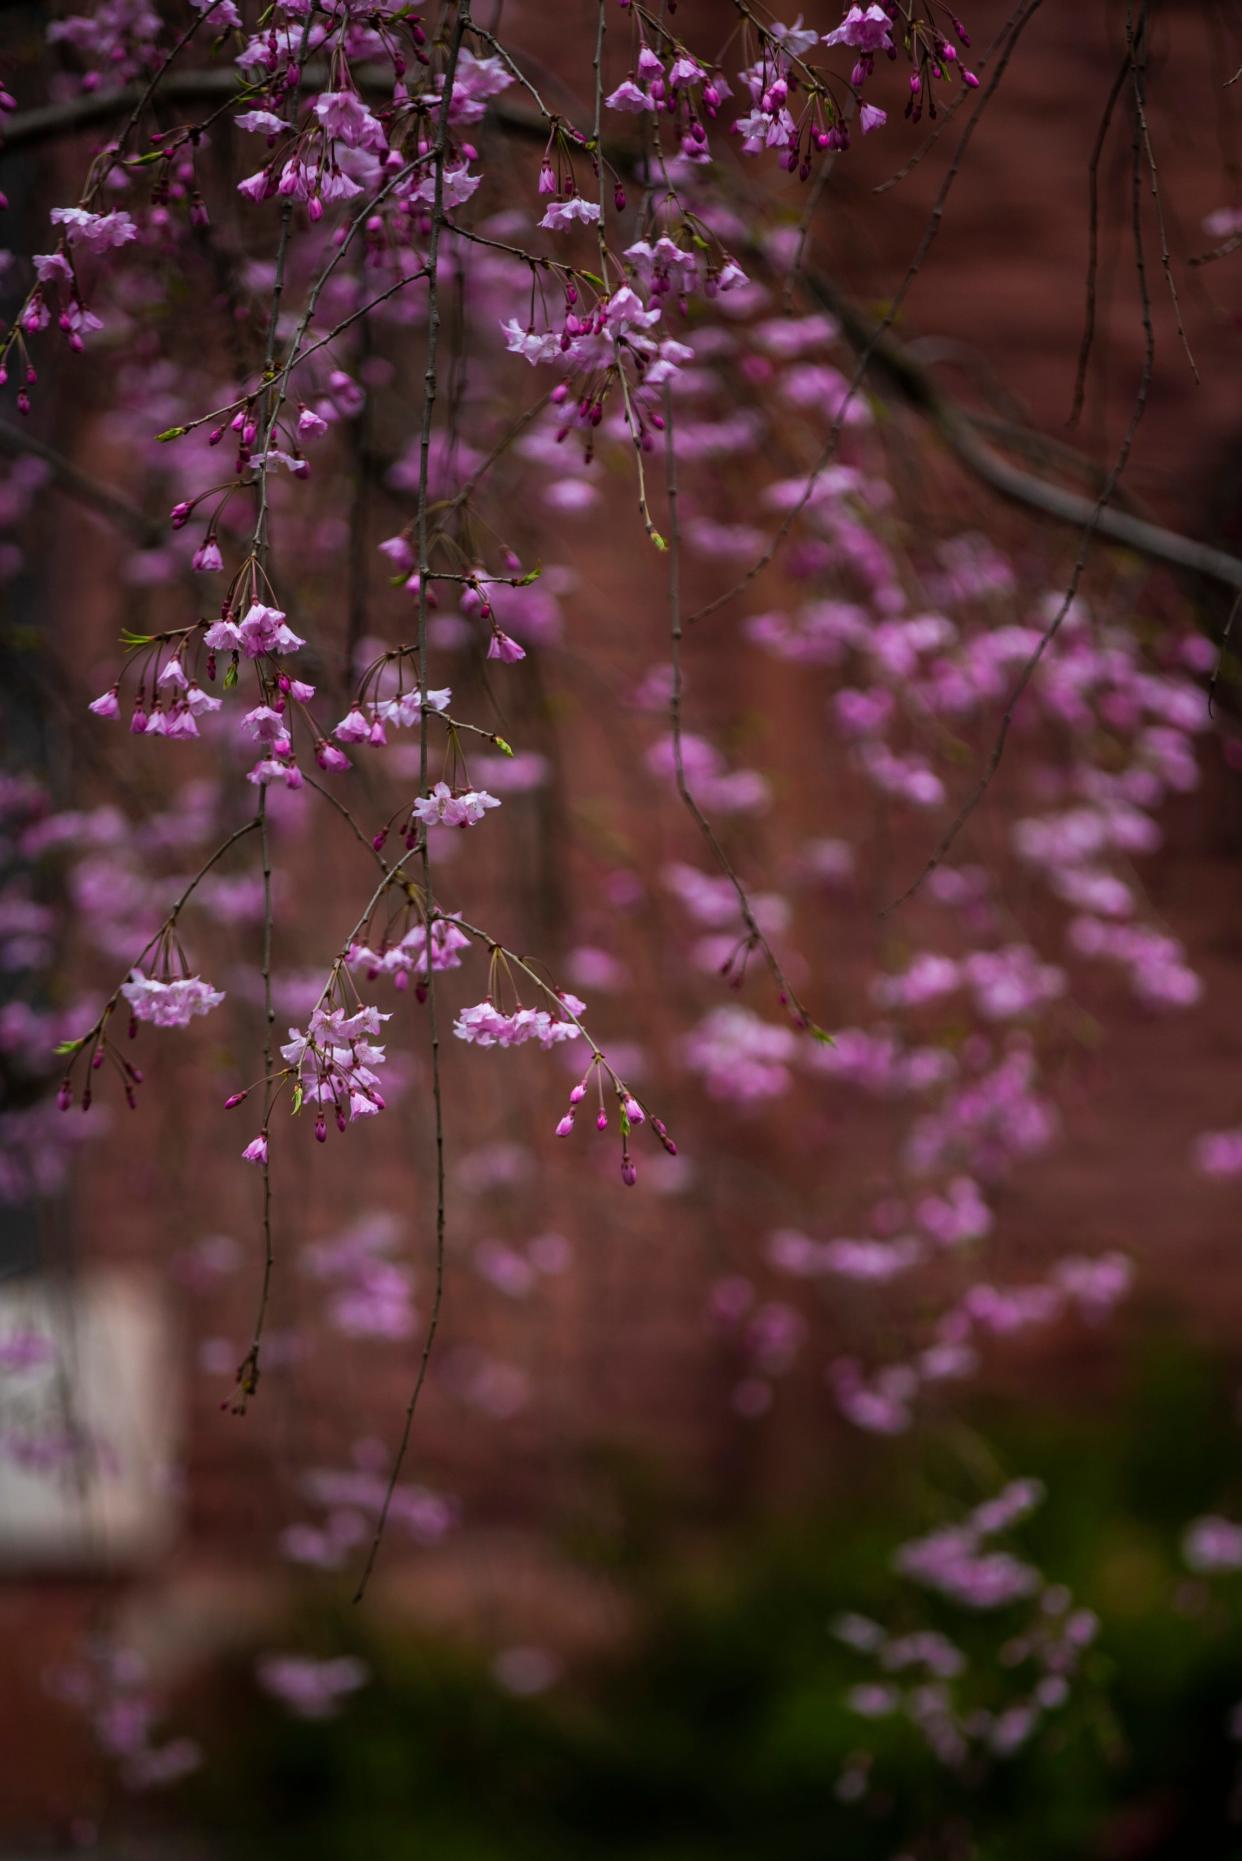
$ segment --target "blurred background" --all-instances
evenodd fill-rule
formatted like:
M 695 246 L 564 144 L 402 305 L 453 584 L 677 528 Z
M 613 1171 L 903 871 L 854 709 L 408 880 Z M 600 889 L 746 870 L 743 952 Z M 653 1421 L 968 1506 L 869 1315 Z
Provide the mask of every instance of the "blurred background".
M 46 1053 L 97 1004 L 217 833 L 220 753 L 114 739 L 84 708 L 115 676 L 117 639 L 184 601 L 186 556 L 163 527 L 179 468 L 150 438 L 183 412 L 179 370 L 205 313 L 263 268 L 226 219 L 237 142 L 219 133 L 203 188 L 223 218 L 154 309 L 149 272 L 122 304 L 124 344 L 47 368 L 31 421 L 0 423 L 3 1008 L 0 1019 L 0 1855 L 498 1861 L 858 1856 L 859 1861 L 1242 1856 L 1242 1275 L 1234 1258 L 1242 1151 L 1242 765 L 1231 660 L 1206 704 L 1231 591 L 1124 547 L 1092 551 L 1083 608 L 1199 707 L 1151 813 L 1159 834 L 1124 864 L 1160 945 L 1159 985 L 1097 961 L 1017 841 L 1076 752 L 1074 717 L 1034 705 L 940 887 L 879 915 L 920 869 L 994 735 L 1004 697 L 934 746 L 938 805 L 909 809 L 875 794 L 831 721 L 832 676 L 764 646 L 762 620 L 806 596 L 863 598 L 839 556 L 782 562 L 687 645 L 689 722 L 755 790 L 715 777 L 726 841 L 802 998 L 839 1043 L 806 1062 L 753 956 L 736 997 L 718 972 L 738 939 L 657 741 L 668 649 L 662 566 L 644 555 L 623 465 L 603 482 L 528 452 L 504 488 L 524 558 L 550 567 L 504 622 L 534 650 L 499 697 L 442 612 L 432 632 L 447 683 L 521 752 L 473 765 L 506 802 L 483 868 L 473 840 L 444 863 L 464 907 L 591 1002 L 593 1027 L 678 1138 L 676 1159 L 643 1145 L 636 1191 L 621 1191 L 612 1139 L 550 1140 L 578 1070 L 559 1055 L 448 1053 L 449 1245 L 443 1319 L 374 1578 L 354 1602 L 432 1304 L 431 1134 L 425 1118 L 274 1154 L 277 1270 L 258 1391 L 237 1401 L 260 1270 L 255 1188 L 221 1099 L 256 1070 L 256 869 L 225 862 L 199 899 L 192 965 L 229 992 L 219 1016 L 181 1036 L 143 1031 L 141 1115 L 113 1092 L 64 1133 Z M 974 138 L 894 334 L 923 377 L 1014 463 L 1090 497 L 1125 431 L 1143 367 L 1144 326 L 1128 249 L 1129 130 L 1100 159 L 1098 322 L 1083 419 L 1067 430 L 1082 328 L 1092 154 L 1124 34 L 1124 9 L 1103 4 L 1033 14 Z M 1149 111 L 1194 378 L 1148 231 L 1156 364 L 1119 503 L 1147 521 L 1229 552 L 1242 543 L 1237 257 L 1187 266 L 1241 227 L 1232 6 L 1154 6 Z M 978 604 L 981 631 L 1029 620 L 1067 587 L 1081 535 L 997 495 L 889 375 L 841 454 L 890 500 L 873 534 L 918 577 L 926 610 Z M 408 519 L 421 327 L 395 324 L 389 353 L 346 357 L 366 393 L 307 528 L 279 487 L 277 561 L 335 692 L 409 613 L 376 548 Z M 954 130 L 884 194 L 923 132 L 908 128 L 851 150 L 809 216 L 802 316 L 881 315 L 901 283 L 953 160 Z M 84 94 L 72 36 L 48 47 L 49 8 L 17 3 L 0 11 L 0 73 L 20 104 L 0 154 L 7 248 L 39 251 L 50 206 L 75 197 L 99 130 L 47 134 L 26 114 Z M 369 877 L 367 854 L 296 796 L 275 796 L 278 1024 L 300 1023 Z M 882 992 L 928 946 L 960 959 L 974 936 L 1037 951 L 1059 978 L 986 1054 L 990 1010 Z M 710 601 L 754 553 L 753 467 L 706 447 L 690 468 L 686 602 Z M 505 5 L 506 42 L 565 99 L 589 97 L 589 8 L 551 8 Z M 780 289 L 744 258 L 759 296 L 738 311 L 738 405 L 767 420 Z M 738 208 L 755 249 L 800 225 L 806 190 L 743 173 Z M 414 994 L 384 1000 L 399 1105 L 422 1104 L 428 1085 Z M 835 391 L 827 377 L 772 422 L 803 473 Z M 982 1107 L 909 1104 L 894 1052 L 950 1096 L 975 1067 Z M 527 210 L 539 149 L 480 130 L 481 168 L 509 163 Z M 510 417 L 526 387 L 480 361 L 463 404 Z M 732 8 L 707 0 L 676 9 L 688 41 L 725 40 Z M 984 47 L 1008 15 L 976 0 L 970 30 Z M 855 358 L 831 320 L 826 355 L 839 385 Z M 15 258 L 0 273 L 6 320 L 28 282 Z M 451 1012 L 482 994 L 479 976 L 446 982 Z

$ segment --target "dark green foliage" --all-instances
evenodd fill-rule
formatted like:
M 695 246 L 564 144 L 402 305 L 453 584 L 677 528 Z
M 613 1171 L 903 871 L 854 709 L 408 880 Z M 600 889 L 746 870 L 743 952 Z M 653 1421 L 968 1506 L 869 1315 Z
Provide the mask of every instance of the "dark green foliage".
M 302 1724 L 259 1696 L 247 1669 L 227 1680 L 228 1715 L 211 1732 L 212 1763 L 191 1812 L 228 1861 L 656 1861 L 1061 1861 L 1242 1861 L 1242 1831 L 1233 1819 L 1242 1752 L 1229 1736 L 1230 1711 L 1242 1697 L 1242 1578 L 1191 1580 L 1179 1557 L 1180 1533 L 1193 1515 L 1215 1509 L 1242 1514 L 1242 1483 L 1230 1389 L 1200 1363 L 1149 1365 L 1133 1398 L 1088 1417 L 1067 1411 L 988 1413 L 988 1444 L 958 1436 L 868 1448 L 848 1504 L 773 1527 L 711 1534 L 709 1557 L 684 1520 L 629 1520 L 613 1494 L 617 1531 L 646 1551 L 618 1558 L 603 1541 L 592 1552 L 635 1590 L 645 1628 L 621 1660 L 525 1702 L 499 1691 L 485 1666 L 452 1649 L 398 1636 L 372 1612 L 310 1614 L 289 1625 L 279 1644 L 325 1655 L 353 1648 L 373 1666 L 374 1681 L 327 1724 Z M 860 1609 L 896 1630 L 938 1626 L 971 1655 L 970 1699 L 996 1703 L 998 1641 L 1025 1615 L 977 1616 L 918 1590 L 891 1572 L 891 1551 L 902 1538 L 955 1518 L 993 1488 L 980 1468 L 994 1457 L 999 1477 L 1038 1475 L 1050 1498 L 1015 1535 L 1015 1547 L 1099 1614 L 1103 1628 L 1065 1707 L 1025 1752 L 961 1776 L 943 1770 L 905 1720 L 860 1721 L 844 1704 L 847 1689 L 871 1670 L 828 1629 L 839 1610 Z M 835 1790 L 850 1753 L 875 1752 L 868 1795 L 851 1806 Z M 638 1478 L 630 1494 L 658 1490 Z

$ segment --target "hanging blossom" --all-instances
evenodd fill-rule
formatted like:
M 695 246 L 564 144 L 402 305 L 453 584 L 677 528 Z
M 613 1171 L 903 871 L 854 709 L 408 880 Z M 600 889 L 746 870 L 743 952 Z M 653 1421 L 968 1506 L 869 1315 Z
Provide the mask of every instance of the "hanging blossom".
M 551 203 L 538 223 L 541 228 L 564 231 L 575 223 L 594 224 L 600 220 L 600 208 L 598 203 L 588 201 L 579 196 L 574 196 L 567 200 Z
M 420 725 L 424 706 L 422 695 L 417 687 L 391 698 L 374 698 L 368 702 L 355 703 L 345 717 L 334 727 L 333 734 L 339 742 L 355 744 L 367 743 L 374 747 L 381 747 L 387 742 L 385 726 L 410 728 Z M 426 709 L 443 714 L 451 700 L 451 688 L 429 689 L 426 694 Z
M 224 994 L 196 976 L 167 981 L 152 980 L 134 969 L 128 981 L 121 985 L 121 993 L 129 1004 L 134 1020 L 168 1028 L 186 1027 L 194 1017 L 206 1015 L 224 1000 Z
M 327 1141 L 326 1109 L 332 1108 L 339 1131 L 343 1132 L 349 1122 L 376 1115 L 385 1109 L 375 1068 L 385 1063 L 385 1049 L 371 1039 L 391 1016 L 367 1005 L 347 1015 L 343 1008 L 327 1008 L 317 1005 L 305 1030 L 290 1028 L 290 1041 L 279 1049 L 287 1065 L 283 1083 L 293 1083 L 295 1113 L 306 1101 L 316 1106 L 315 1135 L 318 1142 Z M 268 1135 L 265 1128 L 243 1151 L 244 1158 L 261 1166 L 268 1162 Z M 248 1098 L 250 1087 L 230 1096 L 225 1107 L 230 1110 Z
M 446 782 L 439 781 L 428 796 L 415 799 L 411 810 L 413 817 L 428 827 L 441 825 L 466 827 L 480 823 L 486 812 L 501 805 L 500 800 L 483 790 L 468 790 L 455 792 Z
M 519 1008 L 509 1014 L 499 1011 L 489 999 L 460 1011 L 454 1026 L 455 1035 L 467 1043 L 482 1046 L 515 1047 L 535 1039 L 546 1050 L 564 1041 L 579 1038 L 581 1030 L 574 1021 L 554 1016 L 550 1011 Z M 580 1016 L 586 1013 L 586 1004 L 571 993 L 560 992 L 559 998 L 571 1015 Z
M 255 660 L 262 655 L 292 652 L 302 647 L 306 642 L 289 628 L 284 611 L 256 602 L 250 607 L 240 623 L 222 618 L 213 623 L 204 634 L 204 643 L 209 649 L 238 651 Z
M 364 1662 L 354 1657 L 344 1656 L 322 1660 L 290 1654 L 269 1654 L 260 1658 L 256 1665 L 256 1677 L 261 1687 L 301 1719 L 326 1720 L 336 1715 L 347 1696 L 365 1686 L 371 1671 Z
M 432 971 L 439 972 L 461 968 L 461 952 L 470 947 L 470 939 L 451 918 L 436 917 L 429 940 L 425 924 L 414 925 L 396 944 L 381 946 L 378 950 L 366 944 L 352 944 L 348 957 L 350 965 L 365 972 L 369 980 L 382 975 L 390 977 L 398 989 L 407 989 L 411 975 L 417 976 L 421 988 L 428 974 L 428 951 Z
M 92 213 L 79 207 L 51 209 L 50 217 L 53 223 L 63 226 L 65 239 L 69 245 L 84 245 L 90 250 L 100 252 L 123 246 L 137 238 L 138 228 L 128 213 L 120 210 L 101 215 Z
M 374 1115 L 385 1108 L 373 1068 L 385 1062 L 385 1050 L 369 1040 L 391 1016 L 366 1005 L 348 1016 L 343 1009 L 315 1008 L 305 1032 L 290 1029 L 291 1041 L 281 1048 L 281 1054 L 295 1073 L 306 1098 L 321 1105 L 334 1105 L 339 1129 L 349 1119 Z

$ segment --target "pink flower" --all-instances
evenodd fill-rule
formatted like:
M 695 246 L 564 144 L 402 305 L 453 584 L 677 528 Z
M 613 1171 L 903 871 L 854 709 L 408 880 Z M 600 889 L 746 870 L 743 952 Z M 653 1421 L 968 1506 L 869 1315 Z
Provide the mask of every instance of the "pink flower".
M 185 1027 L 194 1016 L 206 1015 L 224 999 L 223 992 L 215 990 L 199 977 L 185 977 L 167 983 L 148 978 L 135 969 L 120 991 L 129 1004 L 135 1020 L 163 1027 Z
M 1195 1140 L 1194 1151 L 1195 1165 L 1202 1174 L 1214 1176 L 1230 1176 L 1242 1174 L 1242 1131 L 1238 1130 L 1205 1131 Z
M 349 1121 L 381 1112 L 385 1107 L 374 1068 L 385 1062 L 385 1049 L 369 1040 L 390 1016 L 366 1005 L 347 1017 L 343 1009 L 328 1009 L 316 1007 L 306 1030 L 290 1029 L 290 1042 L 281 1048 L 281 1055 L 294 1070 L 306 1101 L 319 1107 L 316 1135 L 323 1139 L 323 1121 L 331 1108 L 339 1129 L 343 1131 Z
M 323 92 L 315 100 L 314 111 L 327 134 L 344 142 L 348 146 L 382 152 L 387 149 L 387 140 L 381 125 L 354 91 Z
M 1242 1526 L 1217 1515 L 1206 1515 L 1193 1521 L 1184 1534 L 1182 1549 L 1184 1558 L 1191 1569 L 1200 1573 L 1214 1573 L 1235 1571 L 1242 1568 Z
M 369 1677 L 369 1670 L 361 1660 L 347 1656 L 322 1660 L 292 1655 L 270 1655 L 262 1658 L 256 1666 L 259 1684 L 301 1718 L 321 1720 L 335 1716 L 344 1697 L 362 1687 Z
M 275 191 L 274 185 L 270 171 L 264 168 L 245 178 L 237 184 L 237 191 L 242 193 L 247 199 L 259 203 Z
M 240 725 L 254 740 L 264 743 L 273 744 L 287 737 L 287 726 L 282 711 L 266 705 L 259 705 L 244 715 Z
M 205 692 L 196 684 L 192 683 L 187 689 L 184 702 L 188 710 L 196 717 L 209 714 L 221 708 L 222 700 Z
M 635 113 L 657 109 L 654 100 L 631 79 L 626 78 L 605 100 L 607 107 L 620 111 Z
M 590 225 L 600 220 L 600 208 L 598 203 L 587 201 L 578 195 L 567 200 L 550 204 L 539 223 L 540 228 L 555 230 L 564 230 L 571 226 L 575 221 Z
M 505 663 L 515 663 L 525 658 L 525 649 L 516 641 L 499 629 L 493 629 L 487 653 L 488 659 L 499 660 Z
M 90 703 L 89 710 L 96 715 L 108 719 L 116 718 L 119 713 L 119 703 L 118 688 L 115 686 Z
M 247 781 L 256 786 L 265 786 L 282 780 L 288 789 L 297 790 L 303 786 L 303 777 L 295 763 L 268 758 L 259 761 L 247 774 Z
M 73 273 L 71 265 L 61 252 L 54 253 L 34 255 L 32 260 L 38 280 L 43 283 L 72 281 Z
M 351 966 L 363 970 L 370 979 L 383 974 L 391 976 L 396 987 L 407 988 L 411 973 L 424 978 L 427 973 L 427 941 L 426 926 L 419 924 L 410 929 L 395 946 L 378 950 L 355 944 L 348 953 Z M 451 919 L 437 918 L 434 923 L 431 941 L 431 968 L 436 972 L 461 968 L 461 952 L 470 947 L 470 939 Z
M 371 740 L 372 732 L 372 723 L 359 707 L 355 706 L 335 728 L 333 734 L 340 743 L 361 743 Z
M 267 1164 L 269 1154 L 267 1132 L 262 1132 L 246 1146 L 241 1154 L 244 1160 L 261 1166 Z
M 828 46 L 845 44 L 864 52 L 888 51 L 892 49 L 891 21 L 881 6 L 873 4 L 865 8 L 855 5 L 850 7 L 841 25 L 832 32 L 824 36 L 823 43 Z
M 266 469 L 274 465 L 289 471 L 292 476 L 303 480 L 310 475 L 310 465 L 306 459 L 279 448 L 272 447 L 266 451 L 254 454 L 250 461 L 253 466 Z
M 883 127 L 887 121 L 887 114 L 884 109 L 866 103 L 862 103 L 859 110 L 859 117 L 862 133 L 866 134 L 875 129 Z
M 168 715 L 167 726 L 164 734 L 170 740 L 181 740 L 196 739 L 200 735 L 194 713 L 183 703 L 173 709 Z
M 540 363 L 560 360 L 563 354 L 560 336 L 554 332 L 537 333 L 524 329 L 516 318 L 510 318 L 499 325 L 506 338 L 506 345 L 509 352 L 521 355 L 534 366 Z
M 417 799 L 413 804 L 412 815 L 426 825 L 470 826 L 481 821 L 486 811 L 501 806 L 499 800 L 485 791 L 465 791 L 456 795 L 444 781 L 435 784 L 430 796 Z
M 192 559 L 192 568 L 197 571 L 210 572 L 220 571 L 223 567 L 223 557 L 215 536 L 207 536 L 196 551 Z
M 268 110 L 257 109 L 240 114 L 234 120 L 236 126 L 248 132 L 265 134 L 274 139 L 285 133 L 288 126 L 279 116 Z
M 482 1046 L 515 1047 L 536 1039 L 545 1050 L 564 1041 L 578 1038 L 581 1030 L 571 1021 L 553 1016 L 548 1010 L 518 1009 L 507 1015 L 499 1012 L 491 1002 L 486 1000 L 460 1012 L 454 1025 L 454 1035 L 465 1042 Z M 571 1012 L 579 1016 L 585 1012 L 585 1004 L 573 996 L 563 995 L 562 999 Z
M 79 207 L 52 209 L 50 216 L 52 222 L 65 228 L 65 238 L 70 245 L 84 244 L 94 251 L 102 251 L 121 246 L 137 238 L 138 229 L 129 214 L 123 211 L 115 211 L 102 215 L 93 214 Z
M 256 658 L 264 654 L 272 654 L 296 650 L 306 643 L 287 626 L 285 612 L 256 602 L 250 608 L 237 628 L 240 646 L 249 658 Z
M 402 694 L 399 698 L 381 700 L 374 705 L 374 715 L 380 722 L 397 727 L 414 727 L 420 724 L 422 711 L 420 691 L 416 688 Z M 451 688 L 442 688 L 435 690 L 429 690 L 426 695 L 428 708 L 438 713 L 443 712 L 451 700 Z

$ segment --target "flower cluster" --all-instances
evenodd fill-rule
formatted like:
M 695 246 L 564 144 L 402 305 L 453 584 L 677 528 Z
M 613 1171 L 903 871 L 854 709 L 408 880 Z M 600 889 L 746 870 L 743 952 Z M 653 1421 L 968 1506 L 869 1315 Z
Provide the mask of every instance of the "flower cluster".
M 454 1034 L 466 1043 L 484 1047 L 493 1046 L 508 1047 L 519 1046 L 533 1040 L 546 1050 L 565 1041 L 578 1038 L 582 1031 L 576 1020 L 553 1014 L 549 1010 L 518 1008 L 507 1014 L 499 1011 L 489 999 L 460 1011 L 454 1025 Z M 570 1016 L 577 1017 L 586 1013 L 586 1004 L 571 994 L 562 992 L 559 998 Z

